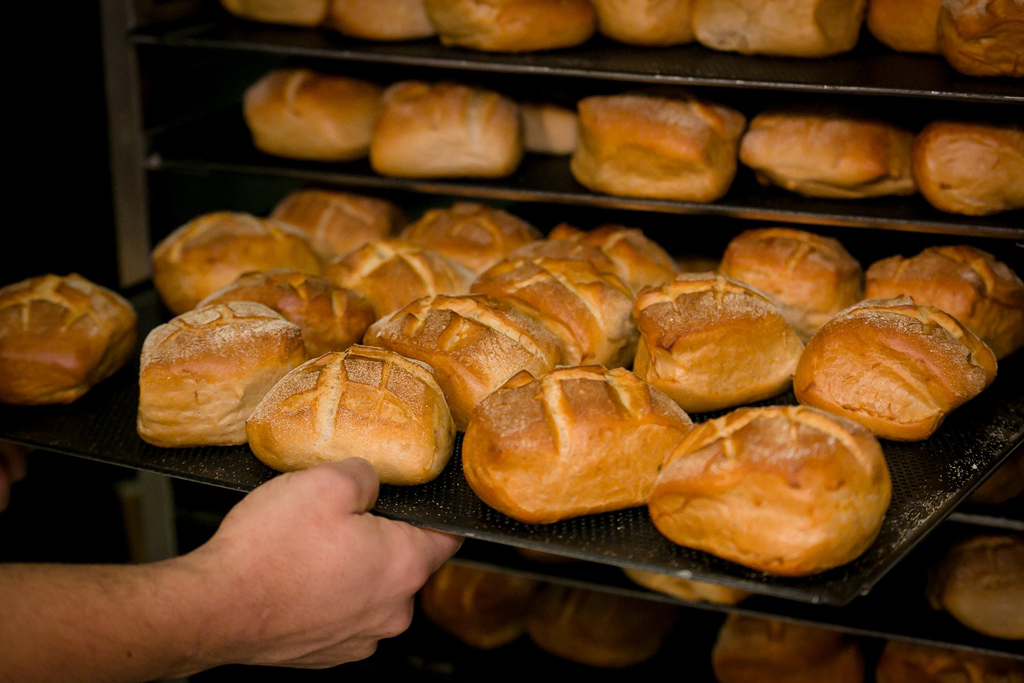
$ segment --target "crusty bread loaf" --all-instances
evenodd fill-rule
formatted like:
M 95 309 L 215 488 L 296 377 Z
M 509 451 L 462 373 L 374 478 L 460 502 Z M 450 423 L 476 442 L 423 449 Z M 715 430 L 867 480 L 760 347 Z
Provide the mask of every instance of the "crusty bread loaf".
M 1020 0 L 944 0 L 939 13 L 937 33 L 940 51 L 953 68 L 965 74 L 973 76 L 1003 76 L 1024 77 L 1024 3 Z
M 369 151 L 372 129 L 380 107 L 381 88 L 371 83 L 347 77 L 317 73 L 307 69 L 279 69 L 270 72 L 246 90 L 243 101 L 243 113 L 258 150 L 277 156 L 306 160 L 341 162 L 365 157 Z
M 453 452 L 455 429 L 446 401 L 429 367 L 386 350 L 356 345 L 343 352 L 330 352 L 289 372 L 267 393 L 245 424 L 251 450 L 262 462 L 279 471 L 292 471 L 353 457 L 365 458 L 374 468 L 383 484 L 418 485 L 438 477 Z
M 524 259 L 547 258 L 581 260 L 589 262 L 601 273 L 615 276 L 630 285 L 625 278 L 626 272 L 623 268 L 598 246 L 591 244 L 584 244 L 575 239 L 544 239 L 526 245 L 514 251 L 508 258 L 513 259 Z M 568 234 L 574 235 L 580 231 L 565 225 L 561 225 L 552 230 L 552 234 Z M 562 229 L 571 232 L 562 233 Z
M 517 248 L 541 238 L 540 232 L 530 224 L 509 213 L 474 202 L 457 202 L 447 209 L 428 209 L 420 219 L 407 226 L 401 234 L 401 238 L 414 245 L 435 251 L 460 264 L 475 274 L 481 273 L 510 255 Z
M 658 289 L 646 289 L 637 299 L 633 310 L 641 335 L 634 364 L 637 375 L 667 394 L 688 412 L 702 412 L 722 409 L 776 396 L 789 388 L 803 348 L 802 343 L 776 307 L 762 294 L 736 281 L 710 273 L 680 274 L 673 282 Z
M 197 217 L 175 230 L 158 244 L 152 254 L 153 282 L 165 305 L 175 314 L 180 314 L 193 308 L 203 299 L 247 272 L 286 268 L 317 275 L 320 271 L 320 263 L 304 233 L 286 224 L 241 213 L 217 212 Z
M 564 353 L 560 341 L 542 325 L 510 304 L 481 295 L 449 296 L 438 295 L 419 299 L 371 325 L 364 339 L 364 344 L 383 347 L 430 365 L 447 399 L 457 428 L 465 429 L 471 414 L 480 401 L 522 370 L 541 375 L 553 369 Z
M 850 51 L 858 41 L 867 0 L 694 0 L 692 23 L 696 40 L 711 49 L 753 54 L 795 57 L 824 57 Z
M 691 420 L 671 400 L 624 368 L 608 370 L 598 366 L 560 368 L 536 378 L 524 372 L 480 402 L 469 423 L 463 443 L 463 468 L 467 483 L 486 504 L 519 521 L 534 524 L 549 523 L 577 516 L 644 505 L 664 459 L 691 429 Z
M 864 294 L 862 269 L 858 261 L 851 256 L 838 240 L 801 230 L 777 227 L 744 231 L 731 240 L 718 267 L 721 274 L 747 284 L 768 296 L 777 306 L 804 343 L 826 322 L 840 311 L 860 301 Z
M 811 339 L 803 352 L 794 377 L 794 392 L 799 401 L 854 420 L 882 438 L 910 441 L 925 439 L 933 433 L 951 411 L 980 393 L 995 377 L 998 362 L 989 347 L 953 317 L 937 308 L 915 305 L 909 297 L 896 299 L 866 300 L 843 311 L 823 326 Z
M 941 211 L 970 215 L 987 215 L 1008 210 L 1024 208 L 1024 127 L 945 121 L 932 121 L 916 136 L 913 152 L 913 169 L 919 189 L 927 201 Z
M 463 642 L 475 648 L 487 650 L 511 643 L 525 633 L 526 616 L 540 585 L 538 581 L 504 572 L 484 570 L 449 562 L 445 564 L 429 578 L 419 593 L 419 602 L 423 612 L 429 620 Z
M 536 645 L 550 654 L 585 665 L 606 668 L 622 668 L 643 662 L 657 654 L 681 613 L 676 606 L 581 588 L 548 584 L 538 593 L 527 617 L 527 633 Z
M 929 576 L 927 592 L 933 608 L 947 612 L 966 627 L 995 638 L 1024 640 L 1024 612 L 1020 609 L 1024 601 L 1024 537 L 1013 534 L 980 534 L 966 538 L 952 546 Z
M 137 317 L 131 305 L 119 295 L 84 278 L 75 272 L 63 277 L 51 274 L 29 278 L 0 288 L 0 403 L 31 405 L 73 402 L 125 364 L 134 351 L 137 331 Z
M 693 0 L 592 0 L 597 15 L 599 31 L 605 36 L 624 43 L 652 46 L 665 46 L 691 42 L 694 38 L 691 19 Z
M 730 605 L 737 604 L 750 595 L 748 592 L 716 584 L 690 580 L 664 574 L 660 574 L 636 569 L 624 568 L 625 575 L 633 581 L 653 591 L 669 595 L 689 602 L 707 602 Z
M 474 276 L 472 272 L 438 253 L 396 239 L 369 243 L 356 250 L 334 260 L 324 268 L 325 277 L 339 286 L 359 291 L 371 301 L 378 318 L 397 310 L 421 297 L 439 294 L 466 294 Z
M 632 319 L 633 297 L 628 287 L 613 275 L 600 273 L 589 261 L 565 259 L 506 259 L 480 275 L 471 288 L 471 292 L 509 301 L 540 322 L 560 339 L 565 350 L 561 365 L 599 364 L 608 367 L 620 367 L 630 364 L 635 354 L 638 332 Z
M 879 41 L 898 51 L 939 54 L 937 29 L 939 13 L 943 0 L 868 0 L 866 23 L 869 30 Z
M 769 681 L 781 683 L 864 683 L 864 658 L 857 643 L 840 633 L 801 624 L 730 614 L 720 630 L 712 652 L 712 667 L 719 683 L 763 683 Z
M 137 431 L 144 440 L 156 446 L 173 447 L 208 445 L 237 445 L 246 443 L 245 422 L 263 397 L 280 378 L 306 360 L 301 329 L 264 305 L 253 302 L 234 301 L 189 311 L 151 330 L 142 347 Z
M 310 27 L 320 25 L 326 16 L 329 0 L 220 0 L 222 6 L 233 15 L 250 20 L 268 23 Z
M 701 103 L 694 99 L 652 97 L 643 95 L 590 96 L 579 102 L 580 142 L 570 162 L 572 172 L 577 181 L 593 191 L 622 196 L 665 199 L 696 202 L 710 202 L 721 198 L 729 189 L 736 171 L 737 145 L 746 122 L 742 114 L 726 107 Z
M 873 263 L 867 270 L 865 296 L 870 299 L 884 299 L 905 295 L 911 297 L 916 304 L 936 307 L 952 315 L 978 336 L 991 348 L 997 359 L 1004 358 L 1024 345 L 1024 282 L 1004 263 L 985 251 L 966 245 L 928 247 L 914 257 L 893 256 Z
M 427 14 L 423 0 L 332 0 L 330 10 L 330 22 L 340 32 L 345 35 L 367 40 L 382 41 L 396 41 L 422 39 L 435 35 L 436 31 Z
M 973 493 L 969 500 L 973 503 L 986 504 L 1000 504 L 1014 498 L 1024 492 L 1024 449 L 1018 449 L 1002 466 Z
M 418 81 L 403 81 L 393 85 L 383 94 L 381 113 L 374 127 L 370 149 L 370 161 L 374 170 L 382 175 L 417 178 L 458 177 L 498 178 L 510 175 L 518 166 L 523 154 L 519 109 L 515 102 L 495 92 L 448 83 L 430 84 Z
M 818 573 L 850 562 L 862 554 L 877 537 L 892 494 L 889 471 L 879 443 L 867 430 L 848 420 L 806 406 L 777 406 L 762 408 L 740 408 L 723 417 L 699 424 L 665 461 L 648 503 L 654 525 L 672 542 L 712 554 L 753 569 L 783 576 L 803 576 Z
M 754 117 L 740 144 L 740 161 L 754 170 L 759 183 L 778 186 L 805 196 L 848 199 L 892 195 L 912 195 L 916 190 L 912 169 L 913 133 L 890 123 L 846 114 L 842 110 L 819 108 L 786 108 L 763 112 Z
M 525 151 L 529 152 L 554 155 L 568 155 L 573 153 L 578 145 L 578 117 L 576 111 L 548 103 L 519 103 L 523 128 L 523 143 Z
M 386 239 L 401 226 L 404 214 L 398 206 L 387 200 L 344 192 L 318 189 L 306 189 L 293 192 L 280 201 L 270 214 L 270 218 L 289 224 L 305 233 L 309 239 L 312 247 L 322 261 L 326 262 L 354 250 L 368 242 Z
M 596 19 L 594 11 L 588 0 L 426 0 L 426 9 L 444 45 L 452 45 L 485 51 L 512 52 L 537 51 L 576 46 L 588 40 L 595 31 Z
M 947 649 L 900 641 L 889 641 L 883 650 L 875 672 L 876 683 L 1024 683 L 1024 662 L 1004 657 L 999 657 L 963 649 Z
M 326 279 L 287 269 L 275 269 L 270 271 L 246 273 L 200 302 L 199 307 L 231 301 L 253 301 L 267 306 L 301 328 L 304 344 L 310 357 L 316 357 L 331 351 L 342 351 L 361 340 L 368 326 L 376 320 L 372 304 L 366 297 L 355 291 L 336 286 Z

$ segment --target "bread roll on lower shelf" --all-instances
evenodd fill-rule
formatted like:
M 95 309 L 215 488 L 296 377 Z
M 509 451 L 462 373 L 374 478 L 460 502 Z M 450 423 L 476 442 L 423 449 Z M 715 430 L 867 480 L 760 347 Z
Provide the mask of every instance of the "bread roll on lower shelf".
M 546 50 L 576 46 L 588 40 L 595 32 L 596 16 L 588 0 L 425 0 L 427 12 L 439 35 L 442 44 L 494 52 L 522 52 Z
M 330 21 L 336 29 L 344 35 L 367 40 L 382 41 L 399 41 L 420 39 L 435 35 L 436 31 L 427 14 L 423 0 L 332 0 L 330 8 Z
M 639 570 L 624 568 L 624 573 L 631 580 L 653 591 L 669 595 L 689 602 L 707 602 L 730 605 L 737 604 L 750 595 L 748 592 L 715 584 L 679 578 L 678 577 Z
M 879 41 L 898 51 L 937 54 L 939 50 L 937 32 L 939 12 L 942 5 L 942 0 L 868 0 L 866 23 L 869 30 Z
M 694 39 L 691 19 L 693 0 L 592 0 L 597 15 L 599 31 L 611 39 L 630 44 L 653 46 L 666 46 L 687 43 Z
M 876 683 L 1024 683 L 1024 662 L 960 649 L 947 649 L 900 641 L 889 641 L 884 648 L 875 672 Z
M 46 274 L 0 287 L 0 404 L 38 405 L 73 402 L 125 364 L 134 351 L 137 332 L 137 316 L 131 305 L 122 296 L 73 273 L 66 276 Z
M 1019 0 L 945 0 L 939 13 L 938 24 L 938 40 L 940 51 L 953 68 L 965 74 L 973 76 L 1003 76 L 1024 77 L 1024 3 Z
M 317 26 L 324 21 L 330 0 L 220 0 L 222 6 L 233 15 L 250 20 L 269 23 L 309 27 Z

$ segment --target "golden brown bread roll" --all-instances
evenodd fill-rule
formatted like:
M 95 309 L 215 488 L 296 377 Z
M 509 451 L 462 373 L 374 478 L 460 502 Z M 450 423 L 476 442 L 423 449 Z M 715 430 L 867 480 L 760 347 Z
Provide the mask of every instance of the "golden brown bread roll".
M 509 213 L 474 202 L 457 202 L 448 208 L 427 210 L 420 219 L 407 226 L 401 234 L 401 238 L 414 245 L 435 251 L 456 262 L 478 275 L 508 256 L 519 247 L 540 239 L 540 232 L 530 224 Z
M 448 402 L 457 428 L 464 430 L 473 411 L 481 400 L 523 369 L 538 376 L 554 368 L 564 352 L 558 339 L 542 325 L 508 303 L 480 295 L 454 296 L 439 295 L 420 299 L 372 324 L 364 338 L 364 344 L 386 348 L 431 365 Z
M 392 41 L 413 40 L 434 36 L 436 32 L 426 13 L 423 0 L 332 0 L 330 10 L 331 23 L 340 32 L 345 35 L 367 40 L 382 41 Z
M 665 639 L 679 618 L 679 609 L 672 605 L 568 586 L 545 585 L 538 594 L 527 616 L 527 633 L 537 646 L 553 655 L 585 665 L 606 668 L 622 668 L 646 661 L 658 653 Z
M 758 54 L 795 57 L 821 57 L 835 55 L 851 50 L 858 40 L 867 0 L 728 0 L 694 0 L 692 23 L 696 40 L 710 49 L 739 52 L 743 54 Z
M 250 20 L 269 23 L 311 27 L 321 24 L 326 16 L 329 0 L 220 0 L 223 7 L 233 15 Z
M 334 260 L 325 267 L 324 276 L 339 286 L 359 291 L 371 301 L 378 318 L 397 310 L 421 297 L 439 294 L 466 294 L 474 276 L 472 272 L 438 253 L 417 247 L 400 240 L 386 240 L 366 244 L 358 249 Z
M 267 306 L 301 328 L 304 344 L 310 357 L 316 357 L 331 351 L 342 351 L 361 340 L 368 326 L 377 319 L 369 299 L 358 292 L 335 286 L 327 279 L 288 269 L 275 269 L 268 271 L 245 274 L 200 302 L 199 307 L 231 301 L 253 301 Z
M 570 162 L 573 177 L 588 189 L 613 195 L 697 202 L 712 202 L 722 197 L 728 190 L 736 171 L 737 145 L 746 123 L 742 114 L 726 107 L 701 103 L 694 99 L 673 99 L 640 95 L 590 96 L 579 102 L 580 143 Z
M 758 181 L 766 185 L 772 184 L 805 196 L 848 199 L 889 195 L 910 195 L 917 191 L 911 169 L 914 133 L 883 121 L 846 115 L 837 110 L 791 108 L 768 111 L 755 116 L 741 142 L 739 155 L 742 163 L 754 170 Z
M 973 503 L 986 504 L 998 504 L 1008 501 L 1024 492 L 1024 449 L 1018 449 L 1002 466 L 973 493 L 969 500 Z
M 803 345 L 777 308 L 762 294 L 736 281 L 710 273 L 680 274 L 673 282 L 658 289 L 647 289 L 637 298 L 633 311 L 641 335 L 633 366 L 637 375 L 668 395 L 688 412 L 702 412 L 721 409 L 776 396 L 790 387 Z
M 485 503 L 518 521 L 535 524 L 549 523 L 577 516 L 644 505 L 664 459 L 691 429 L 691 419 L 667 397 L 623 368 L 608 370 L 598 366 L 559 368 L 536 379 L 524 372 L 484 399 L 473 414 L 462 443 L 463 469 L 467 483 Z
M 131 305 L 119 295 L 84 278 L 75 272 L 63 277 L 49 273 L 0 287 L 0 403 L 34 405 L 73 402 L 98 383 L 110 376 L 126 363 L 133 352 L 136 340 L 137 317 Z
M 561 365 L 597 364 L 613 367 L 628 365 L 635 355 L 638 332 L 632 319 L 633 297 L 628 287 L 613 275 L 600 273 L 591 263 L 581 260 L 537 258 L 529 260 L 508 258 L 481 274 L 471 287 L 471 292 L 509 301 L 540 322 L 560 339 L 565 350 Z
M 365 458 L 374 468 L 383 484 L 418 485 L 436 478 L 447 463 L 453 451 L 455 428 L 444 396 L 428 366 L 383 349 L 356 345 L 343 352 L 330 352 L 289 372 L 265 395 L 245 424 L 251 450 L 263 463 L 279 471 L 292 471 L 353 457 Z
M 669 595 L 690 602 L 702 601 L 718 604 L 734 605 L 739 603 L 751 594 L 745 591 L 715 584 L 684 579 L 673 576 L 634 569 L 624 568 L 624 572 L 629 579 L 653 591 Z
M 942 0 L 868 0 L 866 23 L 869 30 L 879 41 L 898 51 L 939 54 L 937 31 L 939 11 L 942 5 Z
M 794 377 L 794 392 L 799 401 L 851 419 L 863 425 L 882 438 L 913 442 L 927 438 L 940 426 L 948 413 L 980 393 L 995 378 L 997 363 L 991 350 L 956 319 L 936 308 L 915 305 L 911 299 L 905 297 L 897 299 L 866 300 L 843 311 L 823 326 L 808 343 L 802 355 Z
M 938 41 L 940 51 L 952 67 L 965 74 L 975 76 L 1005 76 L 1024 77 L 1024 0 L 944 0 L 938 16 Z
M 518 166 L 523 153 L 519 109 L 515 102 L 492 91 L 448 83 L 430 84 L 418 81 L 404 81 L 390 86 L 383 95 L 381 113 L 374 127 L 370 149 L 370 161 L 374 170 L 382 175 L 413 178 L 468 177 L 496 178 L 510 175 Z
M 380 106 L 381 88 L 371 83 L 347 77 L 316 73 L 307 69 L 279 69 L 270 72 L 246 90 L 243 102 L 243 113 L 257 149 L 268 154 L 295 159 L 339 162 L 355 160 L 366 156 L 370 148 L 371 134 Z
M 889 641 L 883 650 L 875 672 L 876 683 L 1024 683 L 1024 662 L 965 650 L 940 648 L 907 642 Z
M 286 223 L 304 232 L 309 239 L 312 247 L 321 260 L 325 262 L 354 250 L 368 242 L 386 239 L 402 224 L 403 212 L 398 206 L 387 200 L 344 192 L 315 189 L 307 189 L 293 192 L 280 201 L 270 214 L 270 218 Z
M 288 268 L 319 275 L 320 264 L 305 235 L 300 231 L 286 224 L 241 213 L 217 212 L 197 217 L 175 230 L 158 244 L 152 253 L 153 283 L 165 305 L 176 315 L 194 308 L 200 301 L 245 273 L 280 268 Z
M 966 627 L 995 638 L 1024 640 L 1024 538 L 1010 534 L 985 534 L 967 538 L 954 545 L 930 574 L 927 591 L 933 609 L 947 612 Z
M 578 144 L 578 117 L 575 111 L 551 104 L 519 103 L 523 128 L 523 143 L 525 151 L 529 152 L 554 155 L 568 155 L 574 152 Z
M 743 231 L 729 242 L 718 269 L 721 274 L 748 284 L 768 296 L 777 306 L 804 343 L 826 322 L 840 311 L 863 299 L 863 273 L 859 262 L 851 256 L 838 240 L 805 231 L 787 228 L 765 228 Z
M 1024 131 L 1021 127 L 945 121 L 934 121 L 925 126 L 915 140 L 913 152 L 913 170 L 920 190 L 927 201 L 941 211 L 970 215 L 987 215 L 1008 210 L 1024 208 Z
M 716 678 L 721 683 L 836 683 L 864 683 L 864 659 L 856 642 L 836 632 L 794 623 L 730 614 L 720 630 L 712 652 L 712 664 Z
M 301 329 L 260 303 L 236 301 L 213 305 L 187 312 L 151 330 L 142 347 L 137 431 L 144 440 L 156 446 L 173 447 L 208 445 L 238 445 L 246 443 L 245 421 L 274 384 L 292 369 L 306 361 Z
M 443 44 L 464 47 L 482 51 L 519 52 L 546 50 L 576 46 L 589 39 L 595 31 L 596 18 L 593 8 L 587 0 L 425 0 L 426 8 Z
M 526 617 L 540 583 L 535 580 L 513 575 L 505 572 L 488 571 L 448 562 L 430 577 L 419 593 L 420 606 L 429 620 L 466 644 L 479 649 L 492 649 L 512 642 L 525 633 Z
M 1024 283 L 1005 263 L 998 261 L 990 254 L 966 244 L 926 248 L 914 257 L 893 256 L 873 263 L 867 270 L 865 296 L 870 299 L 892 298 L 903 295 L 910 296 L 916 304 L 936 307 L 952 315 L 978 336 L 991 348 L 997 359 L 1004 358 L 1024 345 Z
M 691 20 L 693 0 L 592 0 L 597 15 L 599 31 L 605 36 L 624 43 L 653 46 L 665 46 L 691 42 L 694 38 Z

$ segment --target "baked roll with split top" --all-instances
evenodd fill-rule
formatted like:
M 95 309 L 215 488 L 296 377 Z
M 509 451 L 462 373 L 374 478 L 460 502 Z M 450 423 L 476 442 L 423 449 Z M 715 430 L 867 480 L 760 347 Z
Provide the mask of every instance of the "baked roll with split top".
M 383 41 L 397 41 L 421 39 L 435 35 L 436 31 L 427 14 L 423 0 L 333 0 L 330 9 L 330 21 L 341 34 L 366 40 Z
M 425 0 L 427 12 L 439 35 L 442 44 L 484 51 L 509 52 L 537 51 L 576 46 L 588 40 L 595 32 L 596 18 L 593 8 L 588 0 Z
M 693 0 L 592 0 L 598 19 L 599 32 L 614 40 L 630 44 L 653 46 L 666 46 L 687 43 L 694 39 L 691 19 Z
M 940 10 L 938 20 L 938 37 L 939 49 L 951 66 L 962 73 L 973 76 L 995 76 L 1024 77 L 1024 3 L 1020 0 L 945 0 Z

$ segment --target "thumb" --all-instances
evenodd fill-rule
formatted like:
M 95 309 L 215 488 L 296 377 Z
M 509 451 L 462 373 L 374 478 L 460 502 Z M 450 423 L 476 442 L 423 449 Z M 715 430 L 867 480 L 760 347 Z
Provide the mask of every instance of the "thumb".
M 421 537 L 420 544 L 427 562 L 431 574 L 435 571 L 458 551 L 463 542 L 463 538 L 446 533 L 418 528 Z
M 308 475 L 322 477 L 328 480 L 328 484 L 341 498 L 343 512 L 360 514 L 370 511 L 376 503 L 379 492 L 379 477 L 370 463 L 362 458 L 354 457 L 340 461 L 317 466 L 306 471 Z

